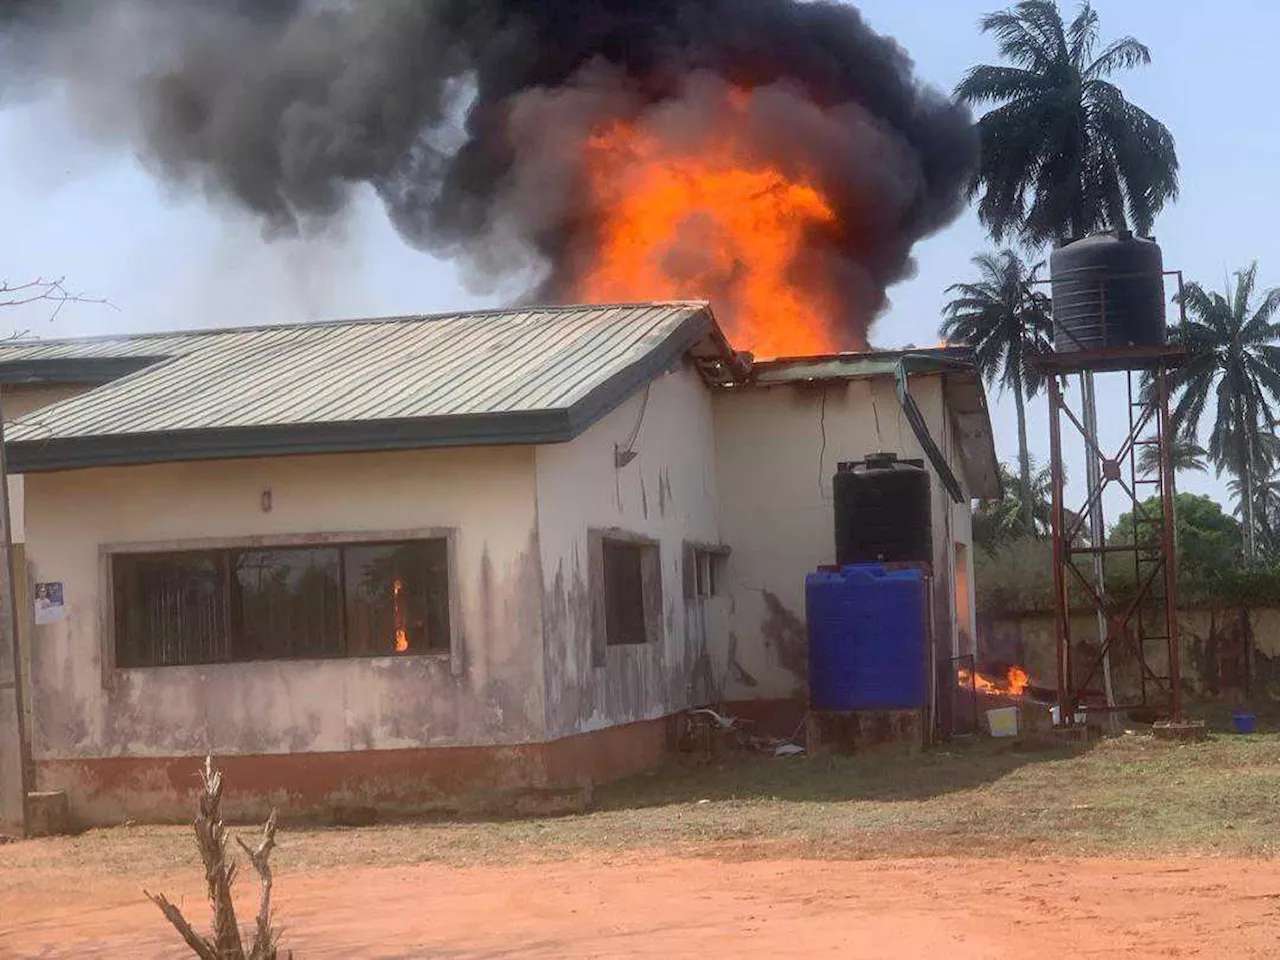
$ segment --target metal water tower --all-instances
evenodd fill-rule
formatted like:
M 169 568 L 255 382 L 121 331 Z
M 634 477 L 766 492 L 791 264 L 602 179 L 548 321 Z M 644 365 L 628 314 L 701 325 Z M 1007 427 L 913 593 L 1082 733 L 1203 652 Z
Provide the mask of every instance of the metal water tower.
M 1057 683 L 1060 722 L 1071 726 L 1082 703 L 1090 710 L 1143 711 L 1181 723 L 1182 713 L 1173 516 L 1173 475 L 1170 457 L 1169 373 L 1186 358 L 1184 345 L 1166 342 L 1166 287 L 1172 279 L 1181 294 L 1182 273 L 1166 270 L 1156 241 L 1119 230 L 1092 235 L 1057 248 L 1050 258 L 1055 348 L 1037 360 L 1048 381 Z M 1126 404 L 1121 423 L 1128 431 L 1117 449 L 1100 448 L 1093 393 L 1095 375 L 1124 383 Z M 1064 425 L 1082 438 L 1087 496 L 1077 512 L 1065 505 Z M 1119 488 L 1134 522 L 1125 542 L 1106 543 L 1103 493 Z M 1099 643 L 1095 646 L 1073 642 L 1071 598 L 1083 595 L 1096 614 Z M 1132 571 L 1132 592 L 1119 599 L 1108 597 L 1105 571 L 1118 563 Z M 1138 456 L 1143 449 L 1155 447 L 1159 467 L 1153 477 L 1138 470 Z M 1111 668 L 1118 663 L 1125 668 L 1127 684 L 1117 695 Z M 1068 392 L 1068 376 L 1078 374 L 1081 388 L 1074 402 Z M 1154 497 L 1156 508 L 1143 506 Z

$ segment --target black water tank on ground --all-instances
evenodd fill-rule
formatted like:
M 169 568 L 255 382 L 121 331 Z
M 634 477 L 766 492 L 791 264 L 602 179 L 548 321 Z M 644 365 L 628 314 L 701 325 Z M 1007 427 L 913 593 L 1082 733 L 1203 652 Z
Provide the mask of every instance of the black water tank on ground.
M 866 460 L 839 463 L 833 483 L 836 549 L 837 564 L 919 562 L 932 562 L 931 511 L 929 476 L 922 460 L 898 460 L 895 453 L 880 453 L 868 456 Z
M 1125 229 L 1085 237 L 1054 250 L 1050 259 L 1055 350 L 1060 352 L 1164 344 L 1166 340 L 1162 253 L 1154 240 L 1137 237 Z

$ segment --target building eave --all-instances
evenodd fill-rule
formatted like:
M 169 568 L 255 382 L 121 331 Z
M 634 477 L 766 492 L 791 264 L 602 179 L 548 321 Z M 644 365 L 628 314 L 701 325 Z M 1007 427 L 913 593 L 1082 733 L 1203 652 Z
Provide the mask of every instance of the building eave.
M 881 378 L 889 379 L 942 376 L 945 405 L 956 429 L 962 470 L 970 496 L 979 499 L 997 499 L 1001 494 L 999 469 L 985 389 L 973 361 L 973 352 L 968 346 L 944 346 L 932 348 L 876 351 L 780 358 L 757 362 L 752 366 L 750 378 L 741 385 L 748 389 L 800 383 L 813 383 Z M 931 444 L 936 452 L 930 459 L 939 464 L 935 440 L 921 434 L 919 438 L 927 452 Z M 960 497 L 959 486 L 953 482 L 947 485 L 954 498 Z M 950 471 L 939 468 L 940 476 Z
M 653 380 L 689 358 L 706 382 L 719 384 L 746 375 L 741 358 L 728 347 L 708 307 L 692 314 L 642 357 L 605 380 L 569 407 L 534 410 L 415 418 L 212 428 L 156 432 L 40 438 L 7 442 L 8 468 L 15 474 L 197 460 L 365 452 L 441 447 L 542 444 L 567 442 L 575 438 Z
M 0 385 L 24 385 L 86 384 L 100 385 L 134 374 L 168 358 L 167 354 L 158 356 L 31 359 L 9 362 L 0 362 Z

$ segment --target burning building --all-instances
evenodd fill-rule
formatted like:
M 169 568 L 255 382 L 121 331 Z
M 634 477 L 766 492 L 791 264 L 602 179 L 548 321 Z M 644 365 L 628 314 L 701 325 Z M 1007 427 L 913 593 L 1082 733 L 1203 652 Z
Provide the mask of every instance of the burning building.
M 803 574 L 833 557 L 829 477 L 838 462 L 886 451 L 930 463 L 935 636 L 943 653 L 973 652 L 969 499 L 995 494 L 998 479 L 982 383 L 962 350 L 934 349 L 913 367 L 898 353 L 867 351 L 890 284 L 910 274 L 912 244 L 950 222 L 962 207 L 976 143 L 967 112 L 916 80 L 908 56 L 845 4 L 767 0 L 325 2 L 321 0 L 124 0 L 88 11 L 62 2 L 4 4 L 0 43 L 18 52 L 0 76 L 59 85 L 108 141 L 127 143 L 159 176 L 260 216 L 267 234 L 307 234 L 371 189 L 407 243 L 457 262 L 481 289 L 526 279 L 528 305 L 489 312 L 3 346 L 0 367 L 8 410 L 41 412 L 10 436 L 31 577 L 63 586 L 60 616 L 29 627 L 30 717 L 37 785 L 66 791 L 81 820 L 186 814 L 185 771 L 210 750 L 237 765 L 251 805 L 286 796 L 293 811 L 349 801 L 418 809 L 446 796 L 612 776 L 652 764 L 664 744 L 664 718 L 703 702 L 792 703 L 806 690 Z
M 922 436 L 898 401 L 894 354 L 852 354 L 751 364 L 731 349 L 706 304 L 675 303 L 537 309 L 6 345 L 0 349 L 0 378 L 10 416 L 38 407 L 9 432 L 10 467 L 24 476 L 16 503 L 30 581 L 61 586 L 58 613 L 24 625 L 35 774 L 39 789 L 67 791 L 74 815 L 88 823 L 187 815 L 189 772 L 210 751 L 235 770 L 246 809 L 280 801 L 296 813 L 340 803 L 420 810 L 478 793 L 604 779 L 652 765 L 666 744 L 666 717 L 707 702 L 729 703 L 746 713 L 803 704 L 805 688 L 804 572 L 835 557 L 828 478 L 836 462 L 884 449 L 919 458 L 929 437 L 937 451 L 931 508 L 939 653 L 972 653 L 972 596 L 968 578 L 969 498 L 993 495 L 997 469 L 979 375 L 949 350 L 946 364 L 909 373 L 909 392 L 926 428 Z

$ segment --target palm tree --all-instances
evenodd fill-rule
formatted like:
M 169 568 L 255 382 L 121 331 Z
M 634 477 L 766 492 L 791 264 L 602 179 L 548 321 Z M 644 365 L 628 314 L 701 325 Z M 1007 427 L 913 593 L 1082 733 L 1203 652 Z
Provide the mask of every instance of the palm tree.
M 1105 79 L 1118 70 L 1150 63 L 1150 50 L 1131 36 L 1116 40 L 1095 57 L 1099 18 L 1086 1 L 1068 27 L 1053 0 L 1025 0 L 1008 9 L 983 17 L 981 31 L 994 34 L 1006 65 L 975 65 L 956 88 L 956 98 L 966 103 L 995 105 L 978 121 L 981 149 L 980 163 L 971 186 L 971 194 L 982 193 L 978 215 L 998 243 L 1007 233 L 1016 233 L 1033 245 L 1082 236 L 1095 229 L 1131 224 L 1140 234 L 1149 232 L 1156 213 L 1178 193 L 1178 162 L 1173 138 L 1163 124 L 1126 100 L 1119 88 Z
M 975 361 L 988 386 L 998 383 L 1001 390 L 1011 390 L 1016 404 L 1019 451 L 1019 475 L 1022 498 L 1022 525 L 1029 530 L 1033 527 L 1032 477 L 1026 430 L 1025 400 L 1035 395 L 1044 380 L 1032 361 L 1037 353 L 1047 350 L 1051 333 L 1049 298 L 1034 288 L 1042 264 L 1027 265 L 1014 251 L 1007 249 L 998 253 L 982 253 L 971 260 L 982 276 L 978 282 L 954 284 L 946 292 L 956 295 L 944 308 L 940 333 L 945 339 L 965 343 L 973 347 Z
M 1245 557 L 1252 562 L 1254 555 L 1255 480 L 1274 458 L 1275 438 L 1263 428 L 1276 422 L 1274 403 L 1280 403 L 1280 346 L 1275 345 L 1280 326 L 1272 320 L 1280 306 L 1280 289 L 1267 290 L 1255 304 L 1255 294 L 1257 263 L 1235 274 L 1234 291 L 1229 283 L 1224 294 L 1210 293 L 1196 283 L 1188 283 L 1179 298 L 1188 318 L 1173 330 L 1170 339 L 1183 338 L 1188 348 L 1188 361 L 1169 374 L 1170 391 L 1177 399 L 1171 414 L 1172 427 L 1179 433 L 1196 433 L 1212 393 L 1217 407 L 1207 453 L 1220 473 L 1225 468 L 1237 479 L 1244 516 Z
M 1037 469 L 1033 458 L 1031 459 L 1031 484 L 1027 485 L 1002 462 L 999 466 L 1003 492 L 1002 499 L 981 504 L 973 515 L 973 542 L 992 553 L 1014 541 L 1029 538 L 1045 538 L 1050 534 L 1052 522 L 1052 479 L 1050 466 Z M 1080 515 L 1064 508 L 1064 523 L 1073 528 L 1079 524 Z M 1028 502 L 1032 504 L 1031 519 L 1027 524 L 1024 506 Z M 1088 539 L 1083 530 L 1078 535 Z
M 1208 455 L 1206 450 L 1200 445 L 1194 434 L 1179 433 L 1175 435 L 1170 447 L 1171 466 L 1174 473 L 1193 471 L 1198 472 L 1207 472 L 1207 464 L 1205 459 Z M 1137 469 L 1140 474 L 1151 476 L 1159 473 L 1159 448 L 1153 444 L 1142 447 L 1137 460 Z
M 1256 553 L 1274 563 L 1280 559 L 1280 476 L 1273 473 L 1255 481 L 1252 520 L 1254 528 L 1253 547 Z M 1242 482 L 1236 478 L 1228 481 L 1228 490 L 1238 502 L 1234 514 L 1241 519 L 1242 525 L 1248 517 L 1248 511 L 1243 509 L 1245 504 Z

